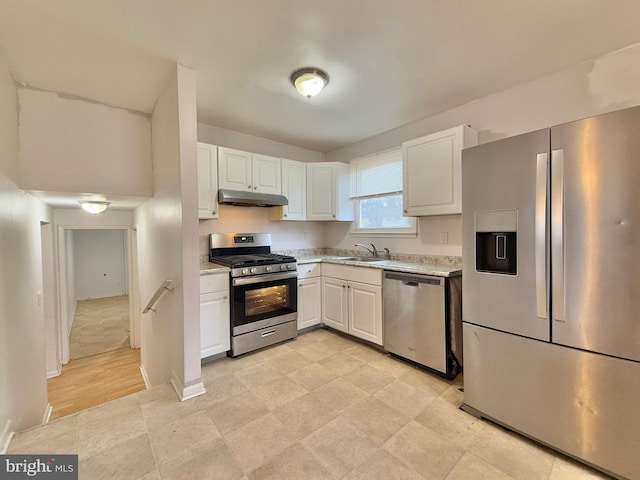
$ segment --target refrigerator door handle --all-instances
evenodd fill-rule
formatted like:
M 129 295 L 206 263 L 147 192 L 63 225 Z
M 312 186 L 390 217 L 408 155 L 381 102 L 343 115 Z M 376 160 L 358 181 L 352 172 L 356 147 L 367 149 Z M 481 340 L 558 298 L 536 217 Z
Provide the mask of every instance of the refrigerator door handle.
M 552 150 L 551 160 L 552 164 L 551 188 L 552 200 L 551 248 L 552 254 L 552 282 L 553 320 L 561 321 L 565 321 L 565 310 L 564 285 L 565 281 L 564 268 L 564 200 L 563 196 L 564 190 L 564 149 Z
M 536 295 L 537 317 L 544 319 L 548 318 L 548 295 L 547 248 L 547 240 L 546 236 L 547 228 L 547 205 L 548 165 L 548 152 L 537 154 L 536 187 L 535 214 L 535 264 L 536 286 Z

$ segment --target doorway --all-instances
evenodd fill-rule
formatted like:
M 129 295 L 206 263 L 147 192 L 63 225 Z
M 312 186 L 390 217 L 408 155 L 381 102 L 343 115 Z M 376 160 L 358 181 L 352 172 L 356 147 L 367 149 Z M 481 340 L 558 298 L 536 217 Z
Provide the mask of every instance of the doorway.
M 58 246 L 59 298 L 59 316 L 60 362 L 66 365 L 71 359 L 70 336 L 75 323 L 76 314 L 86 317 L 85 307 L 78 308 L 80 302 L 94 303 L 99 307 L 104 306 L 107 311 L 105 315 L 125 315 L 129 324 L 123 329 L 128 331 L 128 336 L 123 341 L 121 333 L 113 334 L 112 342 L 117 342 L 120 347 L 124 345 L 134 348 L 140 348 L 139 332 L 140 312 L 137 272 L 137 241 L 135 229 L 130 227 L 58 226 L 57 239 Z M 93 340 L 99 343 L 102 339 L 99 334 L 99 320 L 94 320 L 92 327 L 95 333 Z M 113 309 L 109 310 L 109 299 L 116 299 Z M 122 306 L 126 300 L 126 312 L 122 312 Z M 100 353 L 98 345 L 92 354 Z M 86 319 L 82 323 L 88 323 Z
M 107 352 L 130 346 L 130 325 L 128 275 L 128 255 L 126 241 L 126 231 L 121 229 L 78 229 L 71 231 L 67 273 L 73 277 L 67 294 L 71 297 L 71 304 L 75 300 L 74 314 L 69 335 L 69 347 L 70 361 Z

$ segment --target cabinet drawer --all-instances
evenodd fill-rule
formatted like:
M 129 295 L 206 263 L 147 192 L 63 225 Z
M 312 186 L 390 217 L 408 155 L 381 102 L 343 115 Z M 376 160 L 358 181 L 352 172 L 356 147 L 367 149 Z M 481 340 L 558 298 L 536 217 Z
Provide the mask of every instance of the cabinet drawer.
M 314 263 L 308 264 L 298 265 L 298 278 L 302 279 L 303 278 L 317 277 L 321 275 L 321 263 Z
M 382 284 L 382 269 L 363 267 L 358 267 L 325 263 L 322 267 L 322 275 L 325 276 L 363 283 L 381 286 Z
M 229 277 L 227 273 L 219 273 L 215 274 L 200 275 L 200 292 L 201 294 L 224 290 L 228 290 L 229 286 Z

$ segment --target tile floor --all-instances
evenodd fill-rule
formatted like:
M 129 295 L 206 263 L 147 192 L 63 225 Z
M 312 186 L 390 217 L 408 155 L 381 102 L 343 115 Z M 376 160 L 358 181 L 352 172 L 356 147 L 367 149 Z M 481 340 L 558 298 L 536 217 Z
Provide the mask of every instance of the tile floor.
M 521 479 L 569 480 L 607 478 L 562 456 L 492 424 L 477 419 L 457 409 L 462 400 L 460 376 L 451 383 L 368 347 L 323 329 L 299 336 L 296 340 L 236 359 L 222 359 L 202 367 L 207 394 L 181 403 L 168 384 L 120 399 L 15 436 L 8 453 L 78 453 L 80 479 L 200 479 L 271 479 L 426 480 Z
M 129 307 L 127 294 L 119 296 L 78 301 L 69 340 L 70 356 L 71 360 L 115 350 L 129 345 Z

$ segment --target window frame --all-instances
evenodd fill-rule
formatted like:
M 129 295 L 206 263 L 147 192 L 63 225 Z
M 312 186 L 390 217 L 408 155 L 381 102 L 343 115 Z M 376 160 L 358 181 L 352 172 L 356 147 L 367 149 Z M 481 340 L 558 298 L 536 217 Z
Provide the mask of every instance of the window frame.
M 369 228 L 360 226 L 361 212 L 361 202 L 368 200 L 378 198 L 397 196 L 403 197 L 404 193 L 402 189 L 398 191 L 389 191 L 383 188 L 384 193 L 377 193 L 366 195 L 358 195 L 358 180 L 359 164 L 369 162 L 372 168 L 376 168 L 376 163 L 380 162 L 380 158 L 388 157 L 388 163 L 394 163 L 399 162 L 402 169 L 401 148 L 394 148 L 388 150 L 357 158 L 350 161 L 351 173 L 350 188 L 354 211 L 354 219 L 351 224 L 350 235 L 356 237 L 394 237 L 417 238 L 417 227 L 418 223 L 416 217 L 409 217 L 402 215 L 402 209 L 400 212 L 403 217 L 409 219 L 410 227 L 383 227 Z

